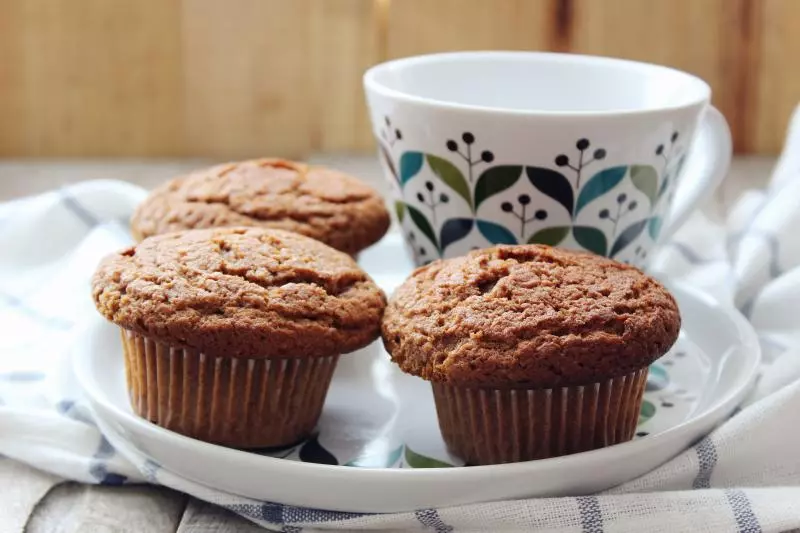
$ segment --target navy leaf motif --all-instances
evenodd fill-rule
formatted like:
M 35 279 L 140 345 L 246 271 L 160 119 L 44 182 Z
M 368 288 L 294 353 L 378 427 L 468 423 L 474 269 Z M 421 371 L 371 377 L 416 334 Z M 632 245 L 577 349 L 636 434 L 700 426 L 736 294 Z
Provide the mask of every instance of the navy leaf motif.
M 605 234 L 597 228 L 588 226 L 575 226 L 573 229 L 573 236 L 580 245 L 587 250 L 599 255 L 606 255 L 607 247 L 607 240 Z
M 400 181 L 401 185 L 404 185 L 419 172 L 423 165 L 424 157 L 422 153 L 418 152 L 404 152 L 400 159 Z
M 617 238 L 613 245 L 609 255 L 613 257 L 625 248 L 639 236 L 648 222 L 648 219 L 644 219 L 632 224 L 625 229 Z
M 475 211 L 488 198 L 513 186 L 519 179 L 521 175 L 522 166 L 501 165 L 490 168 L 483 172 L 476 183 L 475 192 Z
M 623 178 L 628 168 L 627 166 L 610 167 L 595 174 L 584 186 L 579 194 L 575 210 L 576 215 L 587 205 L 594 200 L 600 197 L 615 187 Z
M 533 186 L 541 192 L 560 203 L 567 211 L 571 216 L 573 213 L 574 194 L 572 186 L 566 177 L 560 173 L 550 169 L 539 167 L 526 167 L 526 173 Z
M 433 229 L 426 217 L 416 208 L 410 205 L 406 204 L 406 209 L 413 222 L 417 227 L 430 241 L 439 250 L 439 246 Z
M 299 454 L 301 461 L 313 463 L 334 465 L 338 465 L 337 459 L 318 442 L 318 435 L 314 435 L 301 446 Z
M 477 220 L 477 225 L 480 232 L 487 240 L 493 244 L 517 244 L 517 239 L 508 229 L 498 224 L 483 220 Z
M 446 221 L 441 228 L 440 237 L 440 242 L 441 250 L 443 251 L 451 244 L 463 238 L 469 234 L 473 227 L 474 223 L 474 219 L 464 218 L 454 218 Z

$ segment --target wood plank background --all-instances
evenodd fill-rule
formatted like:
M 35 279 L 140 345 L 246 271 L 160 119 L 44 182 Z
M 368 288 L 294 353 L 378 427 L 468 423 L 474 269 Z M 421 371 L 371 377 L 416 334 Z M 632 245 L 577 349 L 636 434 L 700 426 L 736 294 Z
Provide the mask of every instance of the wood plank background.
M 738 153 L 778 154 L 790 111 L 800 100 L 800 0 L 225 0 L 0 0 L 0 157 L 153 156 L 231 158 L 273 154 L 299 158 L 318 151 L 360 151 L 373 149 L 361 88 L 361 74 L 369 66 L 385 59 L 445 50 L 492 49 L 553 50 L 618 56 L 667 64 L 701 75 L 713 86 L 714 100 L 732 124 Z

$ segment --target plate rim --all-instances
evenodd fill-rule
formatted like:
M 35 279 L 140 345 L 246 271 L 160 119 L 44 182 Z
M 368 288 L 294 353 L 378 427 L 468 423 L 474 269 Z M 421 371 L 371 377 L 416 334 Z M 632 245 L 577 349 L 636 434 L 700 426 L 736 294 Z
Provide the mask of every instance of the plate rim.
M 737 309 L 730 304 L 718 301 L 704 291 L 681 282 L 666 282 L 669 288 L 688 295 L 710 308 L 715 308 L 726 315 L 735 325 L 741 341 L 739 352 L 743 354 L 746 365 L 738 374 L 736 380 L 721 398 L 717 399 L 712 405 L 673 427 L 644 439 L 635 440 L 607 447 L 565 456 L 503 464 L 450 468 L 427 468 L 413 469 L 354 467 L 301 462 L 266 456 L 202 441 L 163 428 L 131 412 L 127 412 L 118 407 L 96 386 L 87 362 L 95 356 L 87 350 L 72 349 L 72 365 L 78 384 L 92 406 L 99 404 L 103 410 L 151 434 L 163 442 L 179 447 L 192 446 L 201 454 L 214 454 L 218 459 L 240 461 L 243 457 L 263 463 L 277 473 L 296 474 L 300 468 L 308 475 L 338 475 L 345 471 L 356 482 L 363 478 L 364 482 L 407 480 L 414 479 L 421 482 L 433 478 L 450 477 L 454 482 L 471 480 L 493 474 L 519 473 L 520 468 L 535 470 L 539 472 L 557 470 L 565 461 L 575 466 L 583 462 L 594 463 L 604 455 L 611 456 L 624 450 L 631 455 L 679 436 L 705 421 L 718 418 L 723 411 L 734 409 L 744 398 L 755 380 L 761 359 L 761 350 L 754 328 Z M 84 338 L 94 329 L 107 322 L 97 317 L 88 323 L 79 336 Z M 150 456 L 134 445 L 141 454 Z M 160 465 L 168 470 L 170 465 Z

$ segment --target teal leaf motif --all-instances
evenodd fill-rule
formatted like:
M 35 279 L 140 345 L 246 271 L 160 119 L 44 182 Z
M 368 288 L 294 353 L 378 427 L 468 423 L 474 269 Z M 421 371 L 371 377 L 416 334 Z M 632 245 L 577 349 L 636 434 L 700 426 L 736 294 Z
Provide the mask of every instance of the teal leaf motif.
M 439 245 L 435 236 L 434 230 L 425 216 L 417 209 L 410 205 L 406 204 L 407 211 L 412 220 L 417 227 L 431 242 L 439 250 Z
M 569 232 L 570 228 L 569 226 L 557 226 L 540 230 L 528 239 L 528 244 L 544 244 L 552 246 L 556 246 L 562 242 L 565 239 Z
M 454 465 L 432 458 L 428 457 L 413 451 L 410 447 L 406 446 L 405 449 L 405 461 L 411 468 L 444 468 L 451 467 Z
M 666 370 L 661 365 L 652 365 L 650 366 L 646 385 L 646 391 L 656 391 L 665 389 L 669 384 L 670 379 Z
M 518 181 L 521 175 L 522 166 L 501 165 L 490 168 L 483 172 L 476 183 L 475 192 L 475 212 L 483 202 L 490 197 L 511 187 Z
M 332 454 L 321 445 L 318 440 L 318 435 L 314 435 L 302 445 L 299 454 L 300 459 L 304 462 L 334 465 L 338 465 L 338 462 L 334 455 Z
M 602 196 L 607 192 L 614 188 L 623 178 L 628 168 L 627 166 L 618 166 L 603 170 L 594 175 L 584 186 L 579 193 L 575 210 L 576 215 L 588 204 L 594 200 Z
M 676 165 L 675 176 L 680 176 L 683 167 L 685 162 L 686 156 L 685 154 L 684 154 L 680 156 Z
M 662 227 L 663 219 L 660 217 L 650 217 L 648 224 L 648 231 L 651 238 L 655 241 L 657 240 L 661 231 Z
M 441 250 L 443 251 L 451 244 L 463 238 L 471 232 L 475 220 L 467 218 L 454 218 L 446 221 L 443 225 L 440 232 L 440 242 Z
M 658 174 L 655 168 L 649 165 L 632 165 L 630 169 L 631 180 L 636 188 L 646 195 L 650 201 L 651 206 L 654 205 L 657 199 L 658 183 Z
M 399 222 L 402 223 L 404 219 L 405 215 L 406 207 L 404 203 L 399 201 L 395 201 L 394 204 L 396 214 Z
M 669 186 L 670 181 L 670 177 L 669 173 L 666 173 L 664 178 L 662 182 L 657 195 L 657 199 L 660 200 L 667 190 Z
M 382 143 L 379 143 L 380 152 L 385 163 L 389 171 L 395 180 L 399 183 L 398 174 L 390 152 Z
M 617 238 L 612 247 L 609 256 L 613 258 L 639 236 L 643 230 L 649 219 L 644 219 L 632 224 L 625 229 Z
M 536 189 L 560 203 L 567 211 L 571 216 L 573 213 L 574 194 L 572 186 L 567 178 L 559 172 L 550 169 L 539 167 L 526 167 L 526 173 L 529 180 Z
M 651 402 L 647 400 L 642 403 L 638 420 L 638 424 L 640 425 L 646 422 L 654 416 L 656 411 L 655 405 Z
M 384 455 L 374 455 L 360 456 L 346 463 L 345 466 L 368 468 L 389 468 L 396 464 L 402 455 L 403 447 L 402 445 Z
M 423 164 L 424 158 L 422 153 L 418 152 L 404 152 L 400 159 L 400 182 L 403 186 L 421 170 Z
M 477 225 L 479 230 L 484 237 L 493 244 L 517 244 L 517 239 L 508 229 L 498 224 L 483 220 L 477 220 Z
M 606 255 L 607 249 L 607 239 L 604 233 L 597 228 L 588 226 L 575 226 L 573 229 L 573 236 L 580 245 L 587 250 L 599 255 Z
M 465 199 L 468 205 L 472 206 L 470 188 L 461 171 L 447 160 L 433 155 L 426 155 L 428 163 L 432 170 L 438 177 L 458 194 Z

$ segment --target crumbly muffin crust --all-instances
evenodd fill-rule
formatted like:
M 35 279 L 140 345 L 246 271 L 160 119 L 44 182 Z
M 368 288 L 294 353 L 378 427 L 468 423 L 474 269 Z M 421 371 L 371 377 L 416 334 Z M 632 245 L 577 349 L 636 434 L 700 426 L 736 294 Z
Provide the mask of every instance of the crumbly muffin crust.
M 218 228 L 173 233 L 151 237 L 136 245 L 109 256 L 101 262 L 92 280 L 92 291 L 97 310 L 109 320 L 124 328 L 177 347 L 199 349 L 208 355 L 221 357 L 280 358 L 326 356 L 349 352 L 367 345 L 378 336 L 385 299 L 383 293 L 351 257 L 310 238 L 284 231 L 259 228 Z
M 634 268 L 596 255 L 572 252 L 541 245 L 520 245 L 479 250 L 462 257 L 434 262 L 415 271 L 391 297 L 383 319 L 382 332 L 385 347 L 403 371 L 434 381 L 473 387 L 506 387 L 547 388 L 589 384 L 632 373 L 663 355 L 677 339 L 681 321 L 676 301 L 661 284 Z
M 356 178 L 334 170 L 277 159 L 260 159 L 221 165 L 197 171 L 170 181 L 155 189 L 136 210 L 131 220 L 131 230 L 138 241 L 150 236 L 182 230 L 230 226 L 254 226 L 288 230 L 314 238 L 352 255 L 378 241 L 386 232 L 390 223 L 389 214 L 379 193 Z

